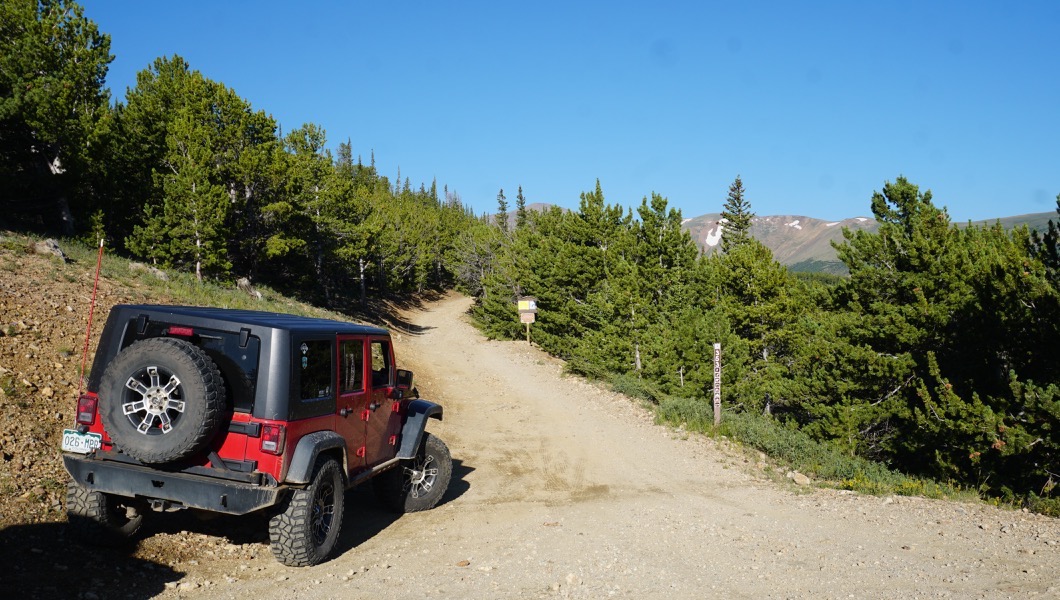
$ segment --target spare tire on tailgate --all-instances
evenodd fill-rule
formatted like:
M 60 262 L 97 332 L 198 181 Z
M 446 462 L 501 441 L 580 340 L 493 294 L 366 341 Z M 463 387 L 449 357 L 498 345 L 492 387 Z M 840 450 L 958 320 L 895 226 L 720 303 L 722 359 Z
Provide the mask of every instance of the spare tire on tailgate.
M 204 350 L 186 341 L 172 338 L 152 338 L 137 342 L 120 352 L 104 371 L 99 391 L 100 411 L 104 426 L 113 441 L 128 455 L 148 464 L 165 464 L 184 459 L 204 449 L 215 434 L 226 412 L 224 383 L 218 368 Z

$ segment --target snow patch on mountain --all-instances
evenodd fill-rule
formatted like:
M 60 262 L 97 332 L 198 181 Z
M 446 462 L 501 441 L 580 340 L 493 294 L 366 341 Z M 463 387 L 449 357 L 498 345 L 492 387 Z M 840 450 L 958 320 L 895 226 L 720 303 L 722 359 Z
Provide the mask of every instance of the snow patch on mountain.
M 720 242 L 722 237 L 723 225 L 726 221 L 724 218 L 718 224 L 716 228 L 710 230 L 705 237 L 704 242 L 708 247 L 716 247 Z
M 868 218 L 860 217 L 856 218 L 856 220 L 860 222 L 864 222 L 869 220 Z
M 800 230 L 803 228 L 800 224 L 800 220 L 798 220 L 798 219 L 790 223 L 787 223 L 786 226 L 794 228 Z
M 833 227 L 840 224 L 840 222 L 831 222 L 824 225 L 827 227 Z

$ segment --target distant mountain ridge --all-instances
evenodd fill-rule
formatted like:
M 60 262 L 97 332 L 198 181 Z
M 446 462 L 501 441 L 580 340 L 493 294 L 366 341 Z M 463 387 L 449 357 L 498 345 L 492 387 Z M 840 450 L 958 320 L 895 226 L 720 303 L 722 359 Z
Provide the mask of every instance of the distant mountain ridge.
M 859 230 L 874 232 L 878 230 L 879 224 L 874 218 L 861 216 L 847 218 L 839 221 L 827 221 L 806 216 L 788 215 L 757 216 L 752 220 L 751 235 L 771 250 L 775 259 L 793 271 L 844 274 L 848 271 L 832 246 L 832 242 L 843 243 L 842 229 Z M 725 230 L 719 213 L 710 213 L 683 220 L 682 227 L 690 232 L 693 239 L 702 252 L 709 254 L 720 251 L 720 243 Z M 971 222 L 975 226 L 989 226 L 999 221 L 1007 231 L 1024 225 L 1043 233 L 1051 219 L 1058 219 L 1054 211 L 1021 215 Z M 527 209 L 539 212 L 547 211 L 555 205 L 547 203 L 528 204 Z M 515 227 L 515 211 L 510 209 L 508 214 L 509 226 Z M 969 222 L 957 222 L 958 226 L 965 226 Z
M 879 224 L 875 219 L 867 217 L 853 217 L 837 221 L 825 221 L 806 216 L 774 215 L 753 218 L 750 234 L 770 249 L 777 261 L 795 271 L 846 274 L 846 267 L 838 258 L 832 242 L 843 243 L 843 229 L 858 230 L 873 232 L 878 230 Z M 687 219 L 682 224 L 703 252 L 709 254 L 720 250 L 720 243 L 724 233 L 724 225 L 720 214 L 712 213 Z M 1056 212 L 1031 214 L 972 222 L 976 226 L 989 226 L 999 221 L 1007 231 L 1026 224 L 1032 230 L 1045 231 L 1049 220 L 1056 218 Z
M 770 249 L 778 262 L 795 270 L 834 273 L 845 273 L 845 267 L 838 259 L 835 249 L 831 246 L 831 242 L 842 242 L 842 229 L 877 231 L 879 223 L 870 217 L 854 217 L 836 221 L 825 221 L 810 217 L 794 215 L 773 215 L 753 218 L 750 234 Z M 720 252 L 725 225 L 720 214 L 713 213 L 684 220 L 683 225 L 704 254 Z

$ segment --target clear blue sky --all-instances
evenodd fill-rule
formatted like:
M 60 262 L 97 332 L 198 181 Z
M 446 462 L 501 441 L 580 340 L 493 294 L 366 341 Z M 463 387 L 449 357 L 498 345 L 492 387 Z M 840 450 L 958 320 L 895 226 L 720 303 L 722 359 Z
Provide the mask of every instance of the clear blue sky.
M 740 174 L 753 209 L 758 215 L 791 214 L 831 220 L 869 214 L 870 194 L 901 174 L 928 190 L 957 222 L 1055 210 L 1060 186 L 1060 1 L 772 2 L 548 2 L 460 1 L 344 2 L 83 0 L 87 16 L 113 38 L 109 84 L 117 101 L 156 57 L 178 54 L 207 77 L 223 83 L 279 121 L 285 132 L 311 121 L 327 129 L 329 148 L 348 139 L 366 162 L 373 151 L 381 174 L 451 189 L 478 212 L 493 212 L 501 187 L 512 204 L 520 184 L 528 200 L 576 208 L 580 194 L 601 181 L 607 202 L 633 206 L 655 191 L 689 217 L 720 211 L 730 183 Z

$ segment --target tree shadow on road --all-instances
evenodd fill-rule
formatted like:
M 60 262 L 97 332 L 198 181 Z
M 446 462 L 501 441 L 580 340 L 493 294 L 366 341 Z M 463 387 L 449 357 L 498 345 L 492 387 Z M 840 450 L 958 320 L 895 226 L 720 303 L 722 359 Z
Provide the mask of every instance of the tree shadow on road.
M 85 597 L 90 592 L 98 598 L 115 597 L 114 591 L 121 590 L 120 597 L 136 600 L 156 597 L 164 591 L 166 583 L 179 581 L 184 575 L 167 566 L 132 556 L 138 547 L 133 543 L 117 548 L 87 547 L 74 542 L 68 536 L 66 523 L 44 523 L 12 526 L 0 531 L 0 588 L 2 597 L 23 600 L 46 600 Z
M 436 291 L 426 291 L 416 294 L 408 294 L 398 295 L 381 298 L 371 298 L 364 304 L 353 302 L 331 306 L 332 309 L 354 319 L 382 325 L 393 331 L 415 336 L 421 335 L 434 328 L 418 325 L 404 318 L 401 313 L 409 311 L 423 309 L 427 303 L 438 301 L 445 297 L 447 293 Z

